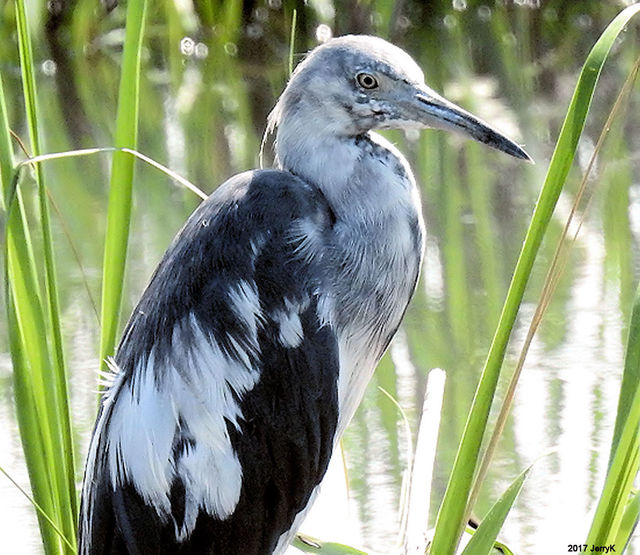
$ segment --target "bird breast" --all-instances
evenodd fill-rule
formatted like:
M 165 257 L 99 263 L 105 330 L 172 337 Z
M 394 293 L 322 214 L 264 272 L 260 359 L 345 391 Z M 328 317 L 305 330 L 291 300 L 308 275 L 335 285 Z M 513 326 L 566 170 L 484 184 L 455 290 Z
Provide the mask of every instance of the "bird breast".
M 418 191 L 413 176 L 406 160 L 395 148 L 381 137 L 371 133 L 356 140 L 355 145 L 359 152 L 350 177 L 341 192 L 332 191 L 327 195 L 338 215 L 334 230 L 333 282 L 332 319 L 339 331 L 340 343 L 340 372 L 339 383 L 340 417 L 337 438 L 357 408 L 375 367 L 396 331 L 415 288 L 421 262 L 424 242 L 424 228 Z

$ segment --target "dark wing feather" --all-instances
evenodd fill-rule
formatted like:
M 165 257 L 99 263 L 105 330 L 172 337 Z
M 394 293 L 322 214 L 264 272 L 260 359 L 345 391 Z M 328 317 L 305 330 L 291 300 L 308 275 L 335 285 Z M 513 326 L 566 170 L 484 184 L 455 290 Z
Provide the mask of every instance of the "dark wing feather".
M 269 170 L 242 174 L 229 180 L 195 211 L 164 257 L 127 326 L 115 360 L 121 373 L 103 405 L 92 443 L 93 452 L 86 469 L 80 525 L 80 554 L 153 553 L 180 553 L 259 554 L 272 552 L 299 512 L 304 509 L 328 467 L 337 421 L 338 348 L 336 334 L 318 315 L 319 292 L 326 286 L 324 252 L 330 248 L 333 215 L 320 191 L 285 172 Z M 245 347 L 250 330 L 229 303 L 229 286 L 241 280 L 255 282 L 261 310 L 261 323 L 257 335 L 259 350 L 254 363 L 260 374 L 257 384 L 236 399 L 242 415 L 237 427 L 227 421 L 228 436 L 243 470 L 239 501 L 232 514 L 222 520 L 201 509 L 191 534 L 178 542 L 175 530 L 181 526 L 189 493 L 179 475 L 174 476 L 169 495 L 172 514 L 163 516 L 147 504 L 133 483 L 112 485 L 107 460 L 107 442 L 112 408 L 124 383 L 137 381 L 136 368 L 144 367 L 153 348 L 155 381 L 162 388 L 163 372 L 189 343 L 190 331 L 183 323 L 190 314 L 227 355 Z M 281 339 L 279 319 L 285 311 L 299 322 L 300 340 L 289 344 Z M 179 422 L 171 454 L 175 463 L 189 448 L 188 422 Z M 180 345 L 170 331 L 180 328 Z

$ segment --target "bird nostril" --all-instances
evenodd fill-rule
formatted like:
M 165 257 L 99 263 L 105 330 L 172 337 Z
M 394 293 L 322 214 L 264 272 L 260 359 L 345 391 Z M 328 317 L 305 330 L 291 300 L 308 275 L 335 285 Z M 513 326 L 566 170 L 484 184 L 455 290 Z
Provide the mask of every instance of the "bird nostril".
M 421 94 L 416 94 L 416 99 L 423 104 L 427 106 L 434 106 L 437 104 L 427 97 Z

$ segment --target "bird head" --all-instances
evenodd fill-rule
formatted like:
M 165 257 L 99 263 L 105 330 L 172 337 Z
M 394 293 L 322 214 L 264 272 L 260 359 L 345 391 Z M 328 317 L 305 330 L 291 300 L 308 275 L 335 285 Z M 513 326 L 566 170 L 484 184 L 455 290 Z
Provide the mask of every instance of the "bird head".
M 528 154 L 516 143 L 483 121 L 441 96 L 425 84 L 423 72 L 409 54 L 384 40 L 373 36 L 350 35 L 333 39 L 314 49 L 296 69 L 270 117 L 270 129 L 282 125 L 286 117 L 301 133 L 313 131 L 345 136 L 356 135 L 375 129 L 439 128 L 460 133 L 518 158 L 530 160 Z

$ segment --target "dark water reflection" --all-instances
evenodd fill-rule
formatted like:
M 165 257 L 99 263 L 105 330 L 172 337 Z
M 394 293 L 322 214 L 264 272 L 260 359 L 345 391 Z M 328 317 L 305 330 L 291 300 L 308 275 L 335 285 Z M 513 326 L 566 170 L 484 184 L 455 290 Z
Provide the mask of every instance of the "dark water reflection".
M 350 485 L 351 509 L 344 508 L 340 465 L 334 481 L 337 497 L 329 498 L 310 530 L 329 539 L 355 541 L 381 554 L 392 550 L 396 536 L 402 476 L 407 465 L 406 432 L 398 410 L 377 387 L 382 387 L 399 402 L 415 436 L 428 371 L 436 366 L 447 370 L 447 382 L 432 496 L 432 519 L 442 496 L 459 437 L 522 240 L 580 66 L 596 37 L 621 6 L 622 2 L 544 2 L 541 9 L 531 9 L 532 2 L 455 2 L 311 2 L 298 10 L 296 52 L 302 53 L 326 33 L 367 32 L 389 37 L 412 53 L 424 68 L 429 84 L 523 142 L 538 164 L 531 168 L 488 150 L 436 132 L 388 135 L 408 155 L 421 185 L 429 235 L 423 278 L 401 333 L 375 377 L 344 442 Z M 589 513 L 598 499 L 608 453 L 622 368 L 624 338 L 632 295 L 639 276 L 640 201 L 638 95 L 634 93 L 624 117 L 615 124 L 591 182 L 595 195 L 558 291 L 529 355 L 513 412 L 476 512 L 481 517 L 521 469 L 535 461 L 533 471 L 505 527 L 503 539 L 521 553 L 566 553 L 568 544 L 585 541 Z M 141 88 L 140 151 L 178 171 L 208 192 L 234 172 L 255 166 L 265 119 L 285 81 L 292 2 L 212 3 L 212 11 L 159 1 L 150 9 Z M 63 13 L 55 33 L 39 34 L 36 46 L 41 125 L 46 151 L 113 144 L 123 9 L 98 19 L 90 2 L 79 2 L 86 14 Z M 84 283 L 83 271 L 94 303 L 98 301 L 109 160 L 98 157 L 50 163 L 44 172 L 62 217 L 55 222 L 65 334 L 69 356 L 79 458 L 83 458 L 95 408 L 97 323 Z M 198 200 L 155 171 L 138 165 L 125 313 L 129 312 L 161 254 Z M 4 477 L 0 477 L 0 545 L 5 553 L 38 553 L 36 523 L 28 503 Z M 589 152 L 637 50 L 630 29 L 605 70 L 581 150 Z M 0 361 L 0 463 L 22 486 L 28 486 L 11 401 L 10 362 L 4 353 Z M 26 137 L 11 11 L 0 23 L 0 68 L 14 130 Z M 553 250 L 552 240 L 546 243 L 515 332 L 505 370 L 512 371 Z M 576 184 L 562 198 L 549 236 L 557 239 Z M 43 31 L 44 4 L 30 8 L 36 28 Z M 7 351 L 5 318 L 0 321 L 1 351 Z M 65 234 L 69 234 L 83 264 L 81 273 Z

